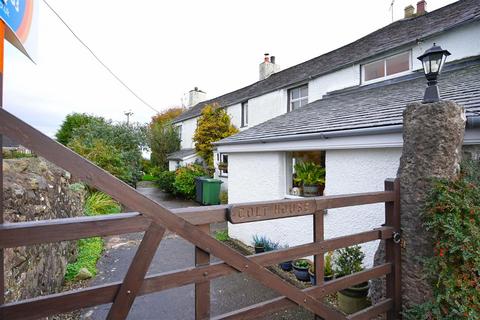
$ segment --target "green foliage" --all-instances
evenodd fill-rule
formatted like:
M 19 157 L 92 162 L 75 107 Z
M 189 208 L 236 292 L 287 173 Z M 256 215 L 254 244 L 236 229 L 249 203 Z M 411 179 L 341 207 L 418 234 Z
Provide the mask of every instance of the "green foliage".
M 168 162 L 167 158 L 168 154 L 172 153 L 179 150 L 181 141 L 179 130 L 179 128 L 172 124 L 172 120 L 182 113 L 185 110 L 181 108 L 171 108 L 153 117 L 148 130 L 148 140 L 151 151 L 151 157 L 152 165 L 159 167 L 162 170 L 168 170 Z
M 337 250 L 337 255 L 335 263 L 336 265 L 335 272 L 340 276 L 344 276 L 359 272 L 363 270 L 363 259 L 365 258 L 365 254 L 361 251 L 361 247 L 358 245 L 356 245 Z
M 157 178 L 156 177 L 149 174 L 146 174 L 142 176 L 141 181 L 156 181 Z
M 142 153 L 142 149 L 146 147 L 146 137 L 145 128 L 139 125 L 133 124 L 128 125 L 124 123 L 114 124 L 109 121 L 94 121 L 74 130 L 72 138 L 68 144 L 71 149 L 78 153 L 127 183 L 134 185 L 142 176 L 141 165 Z
M 108 195 L 102 192 L 97 191 L 90 194 L 87 198 L 85 202 L 85 214 L 89 216 L 102 215 L 108 214 L 117 213 L 121 212 L 121 205 L 113 199 Z
M 83 113 L 73 113 L 68 115 L 67 115 L 60 128 L 57 132 L 55 136 L 56 136 L 57 141 L 65 145 L 69 145 L 68 144 L 74 136 L 74 131 L 77 129 L 87 125 L 93 122 L 104 122 L 103 118 L 90 115 Z
M 219 196 L 220 198 L 220 203 L 223 204 L 228 204 L 228 192 L 226 191 L 221 191 Z
M 327 276 L 332 276 L 333 274 L 333 266 L 332 262 L 333 256 L 333 252 L 329 251 L 325 257 L 324 268 L 324 275 Z
M 230 117 L 225 110 L 217 104 L 210 105 L 207 105 L 203 108 L 202 113 L 197 122 L 197 126 L 192 140 L 195 142 L 195 148 L 199 156 L 203 158 L 207 167 L 213 167 L 213 150 L 214 146 L 213 143 L 237 133 L 238 133 L 238 129 L 231 123 Z
M 427 230 L 432 233 L 432 239 L 436 240 L 433 246 L 433 255 L 425 260 L 424 267 L 425 274 L 431 282 L 433 290 L 433 299 L 423 304 L 415 306 L 405 312 L 405 319 L 442 319 L 446 320 L 461 319 L 475 320 L 480 318 L 480 188 L 479 179 L 480 165 L 470 162 L 462 165 L 463 172 L 461 176 L 451 181 L 445 180 L 436 181 L 428 197 L 424 215 L 424 225 Z
M 77 260 L 73 263 L 68 264 L 65 276 L 66 281 L 73 281 L 81 268 L 87 268 L 94 277 L 97 273 L 96 263 L 100 257 L 103 250 L 103 242 L 102 238 L 98 237 L 83 239 L 77 241 L 78 254 L 77 255 Z
M 174 193 L 175 189 L 174 185 L 176 177 L 176 172 L 174 171 L 163 171 L 158 174 L 156 182 L 157 186 L 162 190 L 169 193 Z
M 4 150 L 2 151 L 3 159 L 11 159 L 28 158 L 35 157 L 35 155 L 31 153 L 24 153 L 17 150 Z
M 66 281 L 73 281 L 81 268 L 87 268 L 90 273 L 94 276 L 97 274 L 96 264 L 103 250 L 103 239 L 99 237 L 94 237 L 92 238 L 82 239 L 77 242 L 77 249 L 78 251 L 76 261 L 68 264 L 65 276 Z M 100 192 L 94 192 L 86 198 L 84 211 L 86 215 L 91 216 L 117 213 L 121 212 L 121 207 L 119 203 L 114 200 L 107 194 Z M 82 185 L 77 183 L 70 186 L 77 185 Z
M 256 247 L 263 247 L 265 252 L 266 251 L 271 251 L 279 249 L 280 246 L 278 242 L 275 242 L 269 239 L 265 236 L 254 235 L 252 238 L 252 244 Z
M 175 181 L 173 184 L 176 193 L 177 193 L 188 199 L 194 199 L 195 195 L 195 177 L 206 176 L 206 172 L 200 165 L 193 164 L 177 169 L 175 175 Z
M 293 265 L 298 268 L 302 268 L 305 269 L 310 268 L 311 264 L 312 265 L 311 261 L 310 261 L 306 259 L 298 259 L 293 262 Z
M 312 185 L 325 184 L 325 169 L 318 165 L 313 162 L 299 162 L 295 164 L 295 171 L 296 175 L 295 182 L 300 183 L 307 186 Z
M 219 241 L 228 241 L 230 238 L 227 230 L 223 230 L 219 231 L 216 231 L 215 234 L 215 238 Z

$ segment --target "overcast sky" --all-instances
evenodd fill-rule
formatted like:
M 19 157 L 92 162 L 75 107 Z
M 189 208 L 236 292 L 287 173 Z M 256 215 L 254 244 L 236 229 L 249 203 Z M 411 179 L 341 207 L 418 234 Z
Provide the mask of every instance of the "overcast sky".
M 143 0 L 134 1 L 118 0 L 87 1 L 69 0 L 47 0 L 99 57 L 144 99 L 159 110 L 181 104 L 182 96 L 195 86 L 207 92 L 209 99 L 258 81 L 258 65 L 266 52 L 276 56 L 276 61 L 283 69 L 338 48 L 392 22 L 390 0 L 334 1 L 297 0 L 293 1 L 251 1 L 199 0 L 165 1 Z M 8 110 L 47 134 L 53 135 L 65 116 L 72 112 L 84 112 L 103 116 L 117 121 L 125 120 L 124 111 L 132 109 L 134 121 L 148 122 L 154 112 L 137 100 L 97 63 L 52 13 L 41 0 L 35 0 L 40 6 L 39 45 L 36 65 L 24 57 L 10 45 L 6 46 L 4 103 Z M 394 0 L 394 20 L 402 19 L 404 6 L 416 3 L 412 0 Z M 429 0 L 426 10 L 430 11 L 455 1 L 447 0 Z

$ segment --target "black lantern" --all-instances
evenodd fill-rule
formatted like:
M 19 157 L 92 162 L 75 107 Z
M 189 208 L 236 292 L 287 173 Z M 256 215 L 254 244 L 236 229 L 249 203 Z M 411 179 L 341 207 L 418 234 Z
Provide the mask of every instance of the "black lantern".
M 440 95 L 439 90 L 437 84 L 437 79 L 439 74 L 440 74 L 446 59 L 446 57 L 450 55 L 450 52 L 441 48 L 434 43 L 430 49 L 426 50 L 424 54 L 417 58 L 422 62 L 425 75 L 428 81 L 428 86 L 426 89 L 423 101 L 423 103 L 429 103 L 436 102 L 440 100 Z

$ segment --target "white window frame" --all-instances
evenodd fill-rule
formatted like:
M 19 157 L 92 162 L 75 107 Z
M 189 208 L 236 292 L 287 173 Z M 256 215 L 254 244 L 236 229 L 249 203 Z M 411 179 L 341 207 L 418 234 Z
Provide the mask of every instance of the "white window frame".
M 248 114 L 248 110 L 249 106 L 248 101 L 246 101 L 241 104 L 241 127 L 248 127 L 249 123 Z
M 227 168 L 227 172 L 224 171 L 219 168 L 219 177 L 229 178 L 228 177 L 228 166 Z M 222 157 L 226 156 L 227 158 L 227 166 L 228 164 L 228 154 L 222 153 L 220 153 L 219 156 L 219 163 L 223 162 L 224 158 Z
M 307 102 L 308 105 L 309 101 L 308 103 L 309 92 L 309 88 L 308 83 L 306 83 L 299 86 L 290 88 L 288 89 L 287 94 L 288 101 L 287 112 L 290 112 L 294 110 L 293 108 L 292 110 L 292 102 L 303 100 L 306 98 Z M 307 89 L 307 95 L 303 97 L 295 98 L 297 99 L 292 99 L 292 90 L 299 89 L 303 88 L 301 87 L 306 87 Z M 303 107 L 302 105 L 300 108 Z
M 371 61 L 361 64 L 361 76 L 362 84 L 364 85 L 378 82 L 394 78 L 408 74 L 412 72 L 412 52 L 411 50 L 407 50 L 393 55 L 383 57 L 383 58 Z M 393 58 L 400 55 L 404 54 L 408 53 L 409 62 L 409 66 L 408 70 L 407 70 L 387 76 L 386 73 L 387 68 L 386 63 L 387 59 Z M 369 80 L 365 80 L 365 66 L 379 61 L 383 61 L 384 67 L 384 75 L 385 76 L 374 79 Z

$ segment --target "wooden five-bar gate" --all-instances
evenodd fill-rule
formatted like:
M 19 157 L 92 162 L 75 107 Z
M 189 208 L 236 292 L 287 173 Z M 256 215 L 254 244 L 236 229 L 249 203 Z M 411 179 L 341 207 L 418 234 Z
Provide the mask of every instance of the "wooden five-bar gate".
M 100 168 L 23 122 L 4 110 L 0 108 L 0 134 L 7 136 L 68 171 L 78 179 L 110 195 L 121 203 L 138 212 L 112 215 L 0 224 L 0 249 L 78 239 L 96 236 L 105 236 L 145 231 L 144 236 L 123 281 L 8 303 L 4 303 L 4 269 L 0 275 L 1 296 L 0 314 L 2 319 L 33 319 L 98 305 L 112 303 L 107 319 L 125 319 L 136 297 L 142 295 L 195 283 L 195 319 L 210 319 L 210 280 L 237 272 L 243 272 L 279 294 L 278 298 L 266 301 L 212 318 L 219 319 L 251 319 L 276 311 L 298 305 L 325 319 L 369 319 L 380 314 L 387 314 L 387 319 L 399 319 L 401 308 L 400 275 L 400 248 L 397 240 L 400 230 L 399 201 L 399 185 L 397 180 L 386 180 L 384 191 L 356 194 L 320 197 L 304 199 L 180 209 L 171 210 L 146 197 Z M 314 215 L 314 242 L 290 248 L 248 256 L 244 256 L 210 236 L 210 224 L 226 221 L 238 223 L 275 219 L 303 215 Z M 380 239 L 385 240 L 386 250 L 386 263 L 360 272 L 323 283 L 324 254 L 331 250 Z M 323 236 L 324 230 L 324 213 L 326 209 L 368 204 L 385 202 L 385 224 L 371 231 L 325 240 Z M 386 298 L 378 303 L 354 314 L 346 316 L 323 301 L 324 296 L 351 286 L 386 275 Z M 166 230 L 173 232 L 195 245 L 196 267 L 145 276 L 150 264 Z M 311 255 L 315 257 L 316 286 L 302 290 L 293 286 L 270 271 L 265 267 L 286 261 Z M 217 256 L 222 262 L 210 263 L 210 255 Z

